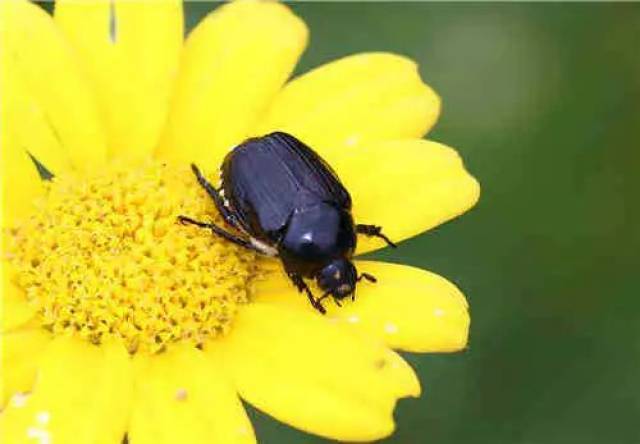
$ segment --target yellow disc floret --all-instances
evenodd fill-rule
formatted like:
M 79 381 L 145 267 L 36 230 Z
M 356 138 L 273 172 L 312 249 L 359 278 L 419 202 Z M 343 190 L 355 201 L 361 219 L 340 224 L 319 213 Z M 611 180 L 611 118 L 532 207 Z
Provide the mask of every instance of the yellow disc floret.
M 135 169 L 112 165 L 91 178 L 69 175 L 54 179 L 49 183 L 46 197 L 39 201 L 32 217 L 9 230 L 7 256 L 15 271 L 15 282 L 23 288 L 29 302 L 37 308 L 42 325 L 57 334 L 77 334 L 97 344 L 111 335 L 122 338 L 131 352 L 158 352 L 171 342 L 186 341 L 196 345 L 226 332 L 240 304 L 248 302 L 248 289 L 254 273 L 254 255 L 216 237 L 206 230 L 179 224 L 176 216 L 183 214 L 202 220 L 213 220 L 222 223 L 210 200 L 197 184 L 189 170 L 154 164 Z

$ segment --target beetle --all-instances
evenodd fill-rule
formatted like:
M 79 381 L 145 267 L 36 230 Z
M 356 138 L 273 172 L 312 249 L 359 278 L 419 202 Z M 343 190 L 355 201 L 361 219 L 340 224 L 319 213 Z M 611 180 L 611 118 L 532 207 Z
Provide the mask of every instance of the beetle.
M 356 248 L 357 234 L 378 237 L 394 248 L 395 244 L 383 234 L 381 226 L 353 223 L 351 196 L 327 162 L 308 146 L 290 134 L 282 132 L 274 132 L 261 137 L 250 138 L 234 148 L 227 154 L 220 169 L 220 186 L 216 188 L 208 181 L 195 164 L 190 165 L 197 181 L 211 198 L 224 221 L 238 233 L 231 232 L 213 223 L 197 221 L 187 216 L 179 216 L 179 222 L 208 229 L 224 239 L 267 256 L 279 257 L 288 276 L 299 292 L 305 292 L 313 307 L 322 313 L 326 313 L 321 301 L 330 295 L 339 306 L 341 300 L 350 295 L 354 299 L 356 283 L 364 279 L 376 283 L 375 277 L 366 273 L 358 274 L 351 260 Z M 324 294 L 317 299 L 305 283 L 304 278 L 314 279 Z

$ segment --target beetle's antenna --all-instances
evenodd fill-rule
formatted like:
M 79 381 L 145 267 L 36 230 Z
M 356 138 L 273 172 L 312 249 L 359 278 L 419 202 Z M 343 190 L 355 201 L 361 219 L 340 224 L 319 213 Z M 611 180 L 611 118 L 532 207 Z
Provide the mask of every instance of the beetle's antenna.
M 317 299 L 317 302 L 321 302 L 324 299 L 331 295 L 331 293 L 330 291 L 326 291 L 321 297 Z

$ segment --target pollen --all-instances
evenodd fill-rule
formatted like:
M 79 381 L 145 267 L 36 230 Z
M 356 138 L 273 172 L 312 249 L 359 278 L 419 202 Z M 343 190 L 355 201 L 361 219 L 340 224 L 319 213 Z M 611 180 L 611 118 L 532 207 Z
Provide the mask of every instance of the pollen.
M 230 328 L 238 307 L 249 302 L 251 282 L 256 273 L 255 255 L 215 236 L 207 230 L 177 223 L 178 215 L 186 215 L 195 219 L 223 224 L 211 201 L 188 169 L 151 163 L 135 169 L 113 164 L 90 178 L 77 175 L 57 176 L 48 183 L 46 196 L 36 202 L 33 216 L 8 230 L 7 258 L 15 274 L 15 282 L 23 289 L 28 301 L 36 308 L 41 325 L 55 334 L 77 335 L 93 343 L 99 343 L 111 337 L 121 338 L 130 352 L 154 353 L 164 350 L 170 343 L 185 342 L 198 346 L 206 340 L 224 335 Z

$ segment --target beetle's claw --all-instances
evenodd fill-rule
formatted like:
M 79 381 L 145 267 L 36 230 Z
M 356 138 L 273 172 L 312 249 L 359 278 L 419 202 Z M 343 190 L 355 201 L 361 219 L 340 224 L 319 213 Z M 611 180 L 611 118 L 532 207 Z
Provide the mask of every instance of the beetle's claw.
M 314 305 L 314 308 L 320 312 L 320 313 L 324 315 L 326 314 L 326 310 L 322 305 L 320 302 L 316 301 L 313 305 Z
M 384 240 L 387 244 L 389 246 L 392 248 L 396 249 L 398 247 L 397 244 L 390 240 L 386 235 L 381 232 L 381 227 L 377 227 L 380 228 L 377 232 L 375 236 L 376 236 Z

